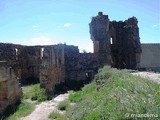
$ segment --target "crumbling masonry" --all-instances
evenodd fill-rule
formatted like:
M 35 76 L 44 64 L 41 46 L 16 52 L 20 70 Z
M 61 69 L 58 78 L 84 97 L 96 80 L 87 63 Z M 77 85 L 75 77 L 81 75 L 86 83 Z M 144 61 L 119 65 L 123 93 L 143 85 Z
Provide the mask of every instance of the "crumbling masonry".
M 36 80 L 39 80 L 42 87 L 46 88 L 48 91 L 53 92 L 55 89 L 55 85 L 60 83 L 64 83 L 66 85 L 74 87 L 75 83 L 81 83 L 92 80 L 97 72 L 99 67 L 103 67 L 105 65 L 110 65 L 117 68 L 125 68 L 134 69 L 138 67 L 140 62 L 141 48 L 140 43 L 138 23 L 137 19 L 134 17 L 127 19 L 129 20 L 116 22 L 117 21 L 110 21 L 107 15 L 103 15 L 100 11 L 97 16 L 92 18 L 90 25 L 89 23 L 91 38 L 94 45 L 94 53 L 79 53 L 79 50 L 77 46 L 72 46 L 64 44 L 53 45 L 45 46 L 26 46 L 10 44 L 6 44 L 0 43 L 0 61 L 7 61 L 5 69 L 12 68 L 14 75 L 14 81 L 13 78 L 7 77 L 6 79 L 2 79 L 3 74 L 7 75 L 9 74 L 3 71 L 0 71 L 0 85 L 0 106 L 2 103 L 4 98 L 1 94 L 5 94 L 7 96 L 11 94 L 6 92 L 12 88 L 15 93 L 16 98 L 20 98 L 20 93 L 18 90 L 18 86 L 16 80 L 22 83 L 28 82 L 30 79 L 32 83 Z M 13 86 L 6 84 L 4 84 L 8 82 L 14 82 Z M 9 97 L 5 99 L 9 100 Z M 14 99 L 15 102 L 18 99 Z
M 20 100 L 22 96 L 22 92 L 20 86 L 19 88 L 19 83 L 16 78 L 14 72 L 12 68 L 7 66 L 7 62 L 5 61 L 0 61 L 0 119 L 1 117 L 5 111 L 8 106 L 13 106 L 19 101 L 20 101 Z M 12 108 L 14 107 L 10 107 Z
M 63 44 L 59 44 L 59 45 L 50 46 L 46 48 L 45 46 L 44 48 L 42 62 L 42 64 L 40 74 L 40 82 L 43 87 L 47 88 L 47 90 L 52 91 L 55 89 L 55 84 L 61 83 L 65 83 L 69 85 L 73 84 L 73 82 L 89 81 L 89 80 L 93 79 L 94 76 L 97 72 L 99 65 L 97 58 L 94 54 L 90 53 L 79 53 L 78 47 L 74 46 L 71 46 Z
M 138 22 L 136 18 L 136 17 L 129 18 L 129 19 L 123 22 L 124 21 L 115 22 L 117 21 L 109 21 L 108 15 L 103 15 L 102 11 L 101 13 L 100 11 L 99 14 L 95 17 L 93 17 L 91 23 L 89 24 L 90 26 L 90 30 L 91 38 L 93 42 L 94 46 L 94 53 L 98 55 L 99 61 L 101 61 L 102 65 L 110 65 L 113 67 L 119 68 L 123 68 L 134 69 L 138 67 L 140 62 L 141 48 L 139 34 L 139 29 L 137 24 Z
M 42 65 L 40 77 L 40 83 L 46 88 L 50 91 L 53 91 L 56 83 L 60 83 L 65 82 L 72 84 L 75 80 L 77 82 L 83 80 L 92 79 L 96 73 L 99 67 L 103 67 L 105 65 L 111 65 L 112 67 L 121 68 L 135 69 L 139 66 L 140 60 L 141 50 L 139 34 L 139 29 L 137 24 L 138 22 L 135 17 L 130 18 L 124 22 L 122 21 L 118 22 L 114 21 L 110 22 L 108 16 L 103 14 L 102 12 L 99 12 L 98 16 L 92 18 L 90 25 L 89 23 L 90 29 L 91 39 L 93 40 L 94 48 L 94 53 L 79 53 L 78 48 L 74 46 L 60 45 L 50 46 L 50 48 L 44 48 L 44 55 L 42 59 Z

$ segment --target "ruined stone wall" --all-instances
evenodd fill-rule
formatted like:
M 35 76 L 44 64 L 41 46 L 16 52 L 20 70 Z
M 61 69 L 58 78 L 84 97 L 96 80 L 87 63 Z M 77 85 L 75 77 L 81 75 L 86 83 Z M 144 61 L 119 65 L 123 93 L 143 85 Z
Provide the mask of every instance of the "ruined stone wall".
M 103 15 L 102 11 L 101 13 L 100 11 L 96 17 L 92 17 L 91 23 L 89 24 L 91 37 L 92 40 L 94 45 L 94 53 L 98 55 L 98 58 L 101 64 L 101 66 L 108 65 L 110 65 L 111 58 L 110 49 L 110 42 L 109 25 L 109 19 L 107 15 Z
M 41 61 L 40 59 L 41 57 L 41 50 L 42 46 L 25 46 L 12 44 L 8 44 L 0 43 L 0 60 L 3 61 L 7 61 L 7 64 L 11 66 L 14 70 L 16 77 L 20 79 L 22 81 L 27 80 L 29 78 L 35 78 L 39 79 L 39 69 Z
M 139 34 L 139 29 L 137 24 L 138 22 L 136 18 L 134 17 L 132 17 L 127 20 L 123 22 L 124 21 L 116 22 L 117 21 L 110 22 L 110 34 L 112 41 L 111 47 L 111 51 L 113 67 L 122 68 L 128 68 L 133 69 L 139 66 L 140 60 L 140 56 L 141 50 Z
M 64 61 L 65 63 L 64 54 L 64 45 L 58 44 L 60 45 L 46 46 L 42 49 L 44 49 L 43 53 L 42 62 L 40 70 L 40 82 L 41 86 L 45 88 L 49 91 L 51 92 L 54 91 L 55 87 L 55 84 L 62 82 L 64 82 L 65 76 L 65 70 Z
M 97 58 L 96 54 L 90 53 L 79 53 L 78 47 L 71 46 L 67 47 L 66 45 L 65 54 L 65 68 L 66 74 L 65 81 L 80 81 L 88 79 L 89 76 L 91 80 L 95 74 L 96 72 L 97 74 L 97 70 L 99 66 L 98 57 Z
M 65 62 L 65 81 L 75 81 L 77 80 L 77 76 L 78 68 L 77 70 L 79 63 L 78 65 L 79 59 L 79 50 L 77 46 L 65 46 L 65 52 L 64 56 Z
M 99 60 L 97 55 L 92 53 L 80 53 L 79 55 L 79 59 L 78 63 L 79 65 L 77 75 L 78 75 L 77 80 L 93 80 L 94 76 L 98 71 L 98 69 L 100 66 Z
M 99 12 L 98 16 L 92 18 L 90 25 L 89 23 L 90 29 L 91 39 L 92 39 L 94 46 L 94 53 L 99 55 L 98 56 L 99 60 L 102 65 L 101 66 L 105 65 L 110 65 L 117 68 L 125 68 L 134 69 L 139 66 L 140 62 L 141 49 L 140 42 L 139 33 L 138 22 L 136 18 L 134 17 L 127 19 L 129 20 L 123 21 L 118 21 L 120 22 L 114 21 L 110 22 L 107 15 L 103 15 L 103 13 L 101 12 Z
M 20 48 L 17 48 L 17 50 L 16 65 L 14 66 L 16 73 L 16 74 L 22 81 L 31 79 L 35 80 L 33 79 L 39 79 L 39 70 L 41 62 L 41 47 L 39 46 L 24 46 Z
M 43 53 L 44 55 L 42 59 L 42 63 L 40 75 L 40 82 L 41 86 L 45 88 L 49 91 L 51 92 L 55 90 L 55 85 L 57 84 L 64 83 L 69 86 L 73 86 L 77 81 L 77 83 L 83 81 L 92 80 L 94 76 L 97 72 L 99 67 L 99 63 L 97 59 L 98 58 L 95 54 L 89 53 L 79 53 L 79 50 L 77 46 L 73 46 L 62 44 L 58 44 L 60 45 L 56 45 L 45 47 L 44 46 L 44 51 Z
M 22 83 L 27 82 L 25 83 L 31 82 L 30 79 L 34 81 L 36 78 L 40 79 L 40 83 L 42 87 L 44 87 L 49 91 L 54 91 L 55 87 L 55 84 L 71 82 L 74 81 L 74 82 L 79 81 L 92 79 L 96 73 L 99 67 L 98 54 L 84 53 L 85 54 L 79 53 L 78 47 L 76 46 L 62 44 L 46 46 L 25 46 L 10 44 L 0 44 L 0 53 L 1 55 L 0 60 L 5 60 L 8 62 L 7 65 L 12 67 L 15 74 L 15 77 L 21 81 Z
M 22 96 L 22 92 L 20 87 L 19 86 L 19 82 L 16 78 L 13 70 L 10 66 L 9 68 L 6 61 L 0 61 L 0 117 L 5 111 L 5 110 L 8 106 L 13 105 L 18 101 L 20 100 Z
M 7 64 L 12 64 L 12 65 L 16 64 L 16 52 L 15 48 L 17 47 L 21 47 L 18 45 L 10 44 L 0 43 L 0 61 L 7 61 Z

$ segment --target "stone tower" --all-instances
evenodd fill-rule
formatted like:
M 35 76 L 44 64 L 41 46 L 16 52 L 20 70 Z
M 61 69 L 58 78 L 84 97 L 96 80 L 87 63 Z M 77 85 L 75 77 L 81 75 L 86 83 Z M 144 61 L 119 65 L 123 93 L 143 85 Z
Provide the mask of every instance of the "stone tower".
M 108 15 L 103 15 L 102 11 L 101 13 L 100 11 L 97 16 L 92 18 L 90 25 L 89 23 L 91 38 L 92 39 L 94 46 L 94 53 L 98 58 L 98 60 L 100 64 L 100 66 L 109 65 L 113 66 L 111 67 L 122 68 L 135 69 L 139 66 L 141 53 L 141 47 L 139 34 L 138 21 L 136 17 L 129 18 L 128 20 L 122 21 L 109 21 Z
M 108 15 L 103 15 L 102 11 L 101 13 L 100 11 L 97 16 L 92 18 L 90 25 L 89 23 L 91 38 L 92 39 L 94 46 L 94 53 L 97 54 L 97 55 L 99 59 L 100 64 L 101 62 L 101 66 L 106 65 L 110 65 L 110 57 L 111 59 L 110 52 L 110 43 L 109 26 L 109 22 Z

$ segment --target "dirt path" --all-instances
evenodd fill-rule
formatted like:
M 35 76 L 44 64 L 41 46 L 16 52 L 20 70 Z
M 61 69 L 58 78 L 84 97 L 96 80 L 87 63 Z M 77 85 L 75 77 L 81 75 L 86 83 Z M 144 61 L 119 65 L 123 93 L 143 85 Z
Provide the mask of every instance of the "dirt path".
M 48 116 L 49 116 L 52 111 L 57 110 L 57 105 L 62 101 L 63 101 L 68 98 L 68 93 L 64 93 L 66 94 L 61 94 L 56 97 L 52 100 L 43 102 L 37 105 L 36 106 L 35 110 L 29 115 L 20 119 L 21 120 L 49 120 Z
M 136 75 L 143 77 L 143 78 L 147 78 L 147 79 L 155 81 L 159 83 L 160 85 L 160 73 L 148 72 L 136 72 L 131 74 Z

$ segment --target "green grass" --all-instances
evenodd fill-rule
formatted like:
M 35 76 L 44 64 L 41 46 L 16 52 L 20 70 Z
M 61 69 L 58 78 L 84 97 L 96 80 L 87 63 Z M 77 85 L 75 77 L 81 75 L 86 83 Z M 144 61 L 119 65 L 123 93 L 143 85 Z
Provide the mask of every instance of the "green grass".
M 61 102 L 58 104 L 58 109 L 61 110 L 66 110 L 67 108 L 68 107 L 69 107 L 70 102 L 67 100 L 65 100 Z
M 160 114 L 160 85 L 153 81 L 148 80 L 141 78 L 137 76 L 134 76 L 127 72 L 122 70 L 119 70 L 108 67 L 104 67 L 104 68 L 99 70 L 99 73 L 95 76 L 95 80 L 94 82 L 90 84 L 85 86 L 81 91 L 75 92 L 70 93 L 69 99 L 71 102 L 75 102 L 77 104 L 73 107 L 75 108 L 70 109 L 66 112 L 65 117 L 64 119 L 73 120 L 103 120 L 112 119 L 116 120 L 123 119 L 127 119 L 125 115 L 126 113 L 131 114 Z
M 49 116 L 50 119 L 53 120 L 63 120 L 63 115 L 57 112 L 52 112 Z
M 25 99 L 38 100 L 36 101 L 40 102 L 47 100 L 50 100 L 52 98 L 50 94 L 48 93 L 47 92 L 44 88 L 40 88 L 40 84 L 37 84 L 29 86 L 25 88 L 24 87 L 23 94 L 24 94 L 23 98 Z
M 8 120 L 18 120 L 20 118 L 28 115 L 34 110 L 35 106 L 34 104 L 28 103 L 23 101 L 18 107 L 14 113 L 12 114 L 7 118 L 5 119 Z

